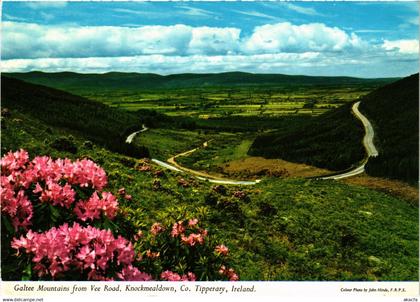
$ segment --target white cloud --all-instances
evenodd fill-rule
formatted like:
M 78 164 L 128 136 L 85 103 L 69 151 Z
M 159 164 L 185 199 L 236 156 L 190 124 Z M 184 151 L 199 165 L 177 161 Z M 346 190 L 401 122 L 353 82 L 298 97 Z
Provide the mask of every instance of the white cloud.
M 101 57 L 140 55 L 145 54 L 168 54 L 175 55 L 198 54 L 224 54 L 236 52 L 240 43 L 240 29 L 234 28 L 192 27 L 186 25 L 126 27 L 104 26 L 68 27 L 60 26 L 44 26 L 36 24 L 13 22 L 3 22 L 3 32 L 2 55 L 4 59 L 20 58 Z
M 412 57 L 411 60 L 394 61 L 393 57 L 387 61 L 383 56 L 371 55 L 356 57 L 349 55 L 331 56 L 327 53 L 313 52 L 305 53 L 286 53 L 243 55 L 220 55 L 216 56 L 198 55 L 184 56 L 150 55 L 118 57 L 65 58 L 19 59 L 5 60 L 1 61 L 1 71 L 6 72 L 25 72 L 33 70 L 41 70 L 47 72 L 71 71 L 85 73 L 102 73 L 111 71 L 171 74 L 190 72 L 195 73 L 208 73 L 232 71 L 244 71 L 258 73 L 274 73 L 334 76 L 341 75 L 346 75 L 364 77 L 380 77 L 405 76 L 419 71 L 416 63 L 417 57 Z
M 152 55 L 148 55 L 124 57 L 103 57 L 81 58 L 53 58 L 31 59 L 16 59 L 1 61 L 1 67 L 4 72 L 13 71 L 43 70 L 53 72 L 69 70 L 80 72 L 104 72 L 112 70 L 119 71 L 125 71 L 150 72 L 166 74 L 185 72 L 186 69 L 191 72 L 209 72 L 239 70 L 252 70 L 267 71 L 268 63 L 271 67 L 278 67 L 287 66 L 292 61 L 297 62 L 296 65 L 319 64 L 319 53 L 302 53 L 300 54 L 273 54 L 251 55 L 224 55 L 212 56 L 202 55 L 180 56 Z
M 196 8 L 188 6 L 179 6 L 178 8 L 182 9 L 181 12 L 182 14 L 197 17 L 209 17 L 213 15 L 214 15 L 214 13 L 210 11 L 198 8 Z
M 243 15 L 255 17 L 267 19 L 274 20 L 280 20 L 281 18 L 279 17 L 266 14 L 254 11 L 245 11 L 233 10 L 232 12 L 238 13 Z
M 418 71 L 418 40 L 407 40 L 385 41 L 378 45 L 363 40 L 354 33 L 319 23 L 296 25 L 285 22 L 255 27 L 251 35 L 243 36 L 239 28 L 193 27 L 187 25 L 126 27 L 106 26 L 67 26 L 52 25 L 48 26 L 28 23 L 6 21 L 2 22 L 2 72 L 39 70 L 50 71 L 100 72 L 117 71 L 146 72 L 166 74 L 186 72 L 217 72 L 237 70 L 252 72 L 328 75 L 379 76 L 403 76 Z
M 419 25 L 419 20 L 418 16 L 414 16 L 416 17 L 410 17 L 407 21 L 408 23 L 412 25 L 417 26 Z
M 212 55 L 217 54 L 229 54 L 237 52 L 240 44 L 240 29 L 234 28 L 222 28 L 202 27 L 192 28 L 192 38 L 189 45 L 188 53 L 195 54 L 208 54 Z
M 258 53 L 263 51 L 269 53 L 284 52 L 331 51 L 341 51 L 352 48 L 353 49 L 361 48 L 363 44 L 362 40 L 354 33 L 349 35 L 344 31 L 335 27 L 328 27 L 321 23 L 314 23 L 299 25 L 294 25 L 288 22 L 264 25 L 255 28 L 253 33 L 249 39 L 244 44 L 245 50 L 254 53 Z
M 355 33 L 384 33 L 391 32 L 391 30 L 375 29 L 363 29 L 361 30 L 356 30 Z
M 3 19 L 5 19 L 9 21 L 25 22 L 28 21 L 24 18 L 17 17 L 4 13 L 3 14 Z
M 329 27 L 320 23 L 303 24 L 298 26 L 287 22 L 260 26 L 255 28 L 253 34 L 249 37 L 241 37 L 241 29 L 229 27 L 220 28 L 214 27 L 193 27 L 185 25 L 125 27 L 109 26 L 50 26 L 27 23 L 5 21 L 2 28 L 3 32 L 2 54 L 5 59 L 19 58 L 84 57 L 130 56 L 146 54 L 165 54 L 170 55 L 205 54 L 210 55 L 244 53 L 251 53 L 258 54 L 265 53 L 323 51 L 342 51 L 361 48 L 364 44 L 356 34 L 348 34 L 344 31 L 335 27 Z
M 136 15 L 144 17 L 150 15 L 151 13 L 150 11 L 144 10 L 137 10 L 121 8 L 116 8 L 112 10 L 112 11 L 117 13 L 121 15 L 122 14 L 127 14 Z M 136 2 L 139 3 L 146 3 L 144 2 Z
M 289 9 L 305 15 L 316 16 L 322 16 L 324 15 L 320 13 L 315 10 L 315 9 L 307 7 L 304 7 L 289 3 L 285 3 L 285 6 Z
M 32 9 L 55 8 L 61 8 L 66 7 L 68 2 L 66 1 L 60 1 L 48 0 L 44 0 L 42 1 L 29 1 L 25 2 L 25 6 L 26 6 Z
M 146 26 L 133 28 L 129 27 L 97 26 L 76 27 L 54 26 L 45 26 L 27 23 L 3 22 L 2 53 L 3 58 L 18 58 L 83 57 L 117 56 L 147 54 L 181 54 L 187 49 L 192 37 L 192 28 L 184 25 L 164 26 Z
M 406 39 L 407 40 L 393 40 L 395 41 L 384 40 L 384 41 L 381 47 L 387 51 L 397 51 L 402 54 L 418 54 L 419 52 L 419 41 L 414 39 L 410 40 Z

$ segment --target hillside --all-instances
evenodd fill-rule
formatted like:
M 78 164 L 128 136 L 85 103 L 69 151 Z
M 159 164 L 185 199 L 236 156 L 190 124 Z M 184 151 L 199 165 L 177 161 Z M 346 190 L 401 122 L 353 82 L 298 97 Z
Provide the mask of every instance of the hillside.
M 116 195 L 121 187 L 132 197 L 128 200 L 120 198 L 120 210 L 111 227 L 115 234 L 130 238 L 140 230 L 147 232 L 156 221 L 170 224 L 183 219 L 197 218 L 216 242 L 229 246 L 230 264 L 243 280 L 418 280 L 418 208 L 404 200 L 358 186 L 329 181 L 294 179 L 266 178 L 255 186 L 216 186 L 176 172 L 165 170 L 148 161 L 125 156 L 111 151 L 103 142 L 106 128 L 109 137 L 116 136 L 133 117 L 117 110 L 111 110 L 99 104 L 52 89 L 2 78 L 3 105 L 2 118 L 2 153 L 23 148 L 29 152 L 31 159 L 38 155 L 48 155 L 54 158 L 67 158 L 71 159 L 88 158 L 99 164 L 106 172 L 108 179 L 106 190 Z M 39 279 L 29 262 L 22 261 L 25 252 L 16 257 L 16 251 L 10 247 L 10 236 L 7 232 L 6 220 L 2 219 L 1 269 L 3 280 Z M 63 148 L 58 142 L 65 136 L 74 148 Z M 87 136 L 96 140 L 92 143 L 86 143 Z
M 354 117 L 351 112 L 351 104 L 347 104 L 337 109 L 316 117 L 312 118 L 312 120 L 302 125 L 294 125 L 268 134 L 257 136 L 248 153 L 253 156 L 262 156 L 268 158 L 280 158 L 289 161 L 307 164 L 331 170 L 344 170 L 363 159 L 364 155 L 364 149 L 361 143 L 364 133 L 363 126 Z
M 418 179 L 418 149 L 419 87 L 417 74 L 380 88 L 361 98 L 360 111 L 370 119 L 375 130 L 375 143 L 379 149 L 379 156 L 369 160 L 366 170 L 369 175 L 385 177 L 414 182 Z M 315 118 L 304 126 L 295 126 L 279 131 L 257 137 L 250 150 L 250 155 L 263 156 L 269 158 L 281 158 L 287 160 L 314 165 L 318 167 L 339 170 L 348 168 L 362 159 L 365 153 L 361 141 L 364 134 L 364 130 L 359 121 L 355 119 L 351 113 L 351 103 Z
M 375 143 L 379 149 L 379 157 L 369 160 L 366 169 L 368 174 L 376 176 L 399 179 L 415 183 L 418 181 L 419 169 L 419 123 L 419 74 L 416 74 L 385 86 L 377 90 L 362 98 L 360 109 L 372 121 L 376 134 Z
M 255 187 L 234 186 L 220 187 L 169 171 L 152 164 L 114 153 L 95 144 L 89 146 L 84 143 L 84 138 L 74 133 L 74 143 L 77 148 L 76 153 L 56 149 L 49 143 L 71 132 L 48 124 L 28 112 L 22 113 L 12 108 L 7 116 L 3 116 L 2 128 L 2 151 L 23 148 L 29 151 L 32 159 L 35 155 L 47 154 L 53 157 L 76 159 L 87 157 L 100 164 L 106 171 L 109 182 L 106 190 L 116 194 L 122 186 L 133 199 L 129 201 L 120 201 L 121 210 L 117 222 L 122 236 L 128 236 L 124 230 L 129 229 L 148 231 L 153 223 L 157 221 L 172 223 L 180 219 L 196 217 L 215 239 L 229 247 L 232 267 L 236 270 L 242 280 L 396 280 L 418 280 L 418 209 L 403 200 L 361 187 L 331 181 L 285 180 L 274 178 L 267 178 Z M 2 280 L 19 280 L 27 276 L 27 264 L 16 257 L 16 251 L 2 241 Z M 237 191 L 246 193 L 246 199 L 234 197 Z M 4 235 L 6 228 L 2 225 L 2 239 L 7 239 Z M 31 280 L 38 280 L 37 276 L 33 273 Z M 139 165 L 150 169 L 139 170 Z M 270 228 L 266 227 L 270 220 Z
M 112 151 L 130 155 L 143 156 L 148 154 L 145 148 L 125 144 L 125 135 L 130 128 L 140 128 L 140 119 L 131 113 L 106 106 L 98 102 L 93 101 L 58 90 L 38 85 L 31 84 L 18 80 L 2 76 L 1 81 L 2 108 L 14 109 L 22 113 L 27 113 L 39 119 L 49 125 L 59 127 L 65 131 L 73 134 L 77 134 L 89 140 L 107 147 Z M 72 144 L 67 138 L 64 137 L 56 143 L 65 149 L 73 149 Z
M 52 87 L 75 93 L 87 91 L 119 90 L 124 91 L 137 91 L 141 89 L 167 89 L 201 87 L 223 87 L 246 86 L 291 86 L 314 85 L 322 86 L 337 85 L 367 85 L 380 86 L 395 80 L 390 78 L 370 79 L 365 79 L 349 77 L 322 77 L 293 75 L 271 74 L 255 74 L 240 72 L 232 72 L 213 74 L 177 74 L 165 76 L 155 74 L 127 73 L 113 72 L 101 74 L 82 74 L 70 72 L 51 73 L 37 72 L 29 72 L 27 73 L 6 73 L 7 76 L 38 84 Z

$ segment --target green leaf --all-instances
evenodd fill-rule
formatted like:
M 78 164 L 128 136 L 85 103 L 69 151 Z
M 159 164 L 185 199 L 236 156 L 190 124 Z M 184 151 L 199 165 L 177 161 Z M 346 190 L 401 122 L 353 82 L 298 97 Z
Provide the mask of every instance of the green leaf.
M 57 221 L 60 216 L 60 214 L 57 208 L 50 204 L 49 203 L 49 207 L 51 215 L 52 220 L 54 223 L 57 222 Z
M 108 218 L 106 217 L 104 217 L 104 222 L 103 220 L 102 226 L 104 229 L 108 229 L 112 231 L 115 231 L 119 229 L 117 225 Z
M 10 222 L 9 217 L 3 215 L 2 217 L 2 221 L 3 221 L 6 228 L 9 234 L 14 234 L 15 232 L 13 227 Z
M 22 280 L 25 281 L 31 280 L 32 276 L 32 267 L 31 263 L 28 263 L 28 264 L 24 270 L 23 271 Z

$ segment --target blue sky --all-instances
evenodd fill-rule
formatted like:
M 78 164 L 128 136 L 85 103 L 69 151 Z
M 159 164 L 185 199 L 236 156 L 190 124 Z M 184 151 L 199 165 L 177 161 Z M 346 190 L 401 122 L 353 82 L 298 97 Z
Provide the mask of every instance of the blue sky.
M 405 76 L 419 71 L 418 38 L 419 15 L 417 2 L 227 2 L 15 2 L 5 1 L 2 7 L 2 71 L 25 71 L 36 70 L 51 71 L 102 72 L 115 71 L 148 72 L 166 74 L 189 72 L 220 72 L 237 70 L 259 73 L 275 73 L 321 75 L 345 75 L 363 77 Z

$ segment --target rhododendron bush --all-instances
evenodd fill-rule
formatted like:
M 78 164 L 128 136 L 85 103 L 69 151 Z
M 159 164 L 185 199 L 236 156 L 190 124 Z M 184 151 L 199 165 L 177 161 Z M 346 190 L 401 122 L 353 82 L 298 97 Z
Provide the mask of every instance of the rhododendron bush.
M 133 198 L 121 188 L 116 196 L 104 190 L 107 184 L 107 177 L 105 171 L 91 160 L 85 159 L 73 161 L 66 159 L 53 159 L 47 156 L 39 156 L 31 160 L 25 149 L 15 152 L 9 152 L 1 160 L 1 184 L 0 188 L 2 221 L 2 245 L 5 240 L 15 253 L 4 252 L 2 261 L 7 261 L 6 257 L 13 257 L 22 272 L 22 279 L 41 280 L 110 280 L 141 281 L 156 280 L 179 281 L 212 280 L 239 280 L 235 271 L 227 266 L 229 250 L 226 246 L 213 243 L 206 230 L 199 226 L 199 221 L 195 219 L 177 221 L 170 225 L 163 225 L 157 222 L 152 225 L 149 230 L 136 230 L 136 235 L 128 239 L 123 237 L 117 221 L 110 223 L 119 215 L 118 219 L 125 219 L 119 210 L 119 198 L 130 202 Z M 117 231 L 121 232 L 117 237 L 113 234 Z
M 38 230 L 44 230 L 52 226 L 56 223 L 79 220 L 84 221 L 98 219 L 104 216 L 111 219 L 115 217 L 118 206 L 117 200 L 111 193 L 100 191 L 107 185 L 107 177 L 103 169 L 90 160 L 84 159 L 73 162 L 67 159 L 60 159 L 54 160 L 48 156 L 36 157 L 30 162 L 27 151 L 21 150 L 14 153 L 10 152 L 1 159 L 1 202 L 3 218 L 7 224 L 10 220 L 16 232 L 26 230 L 32 225 Z
M 109 230 L 102 230 L 89 226 L 85 228 L 76 223 L 70 228 L 67 223 L 57 228 L 53 228 L 43 233 L 36 233 L 29 230 L 27 234 L 13 240 L 11 246 L 19 251 L 21 249 L 33 256 L 32 261 L 35 263 L 34 270 L 39 277 L 48 276 L 55 278 L 65 275 L 64 273 L 73 271 L 76 276 L 83 276 L 90 280 L 113 280 L 115 277 L 124 280 L 151 280 L 150 276 L 143 274 L 131 265 L 134 257 L 134 251 L 131 243 L 121 236 L 115 238 Z M 120 266 L 122 272 L 110 272 L 110 270 L 115 270 Z
M 135 237 L 134 247 L 136 251 L 136 262 L 139 267 L 145 267 L 149 273 L 164 280 L 174 281 L 189 280 L 228 280 L 235 281 L 240 278 L 232 268 L 226 268 L 226 263 L 228 259 L 229 250 L 226 246 L 214 244 L 206 229 L 200 228 L 198 219 L 191 219 L 174 222 L 172 225 L 163 225 L 159 223 L 154 223 L 151 227 L 149 231 L 139 232 Z

